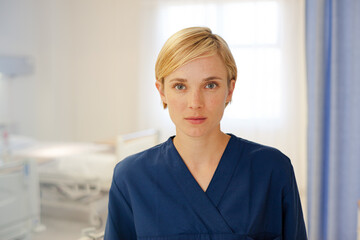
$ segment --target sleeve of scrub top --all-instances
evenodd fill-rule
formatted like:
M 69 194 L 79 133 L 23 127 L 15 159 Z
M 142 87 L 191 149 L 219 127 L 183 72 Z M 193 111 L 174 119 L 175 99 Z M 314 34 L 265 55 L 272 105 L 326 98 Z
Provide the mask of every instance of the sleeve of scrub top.
M 108 214 L 105 232 L 104 240 L 128 240 L 137 239 L 135 230 L 132 210 L 129 204 L 126 200 L 123 194 L 118 187 L 114 179 L 110 189 L 109 195 Z
M 283 227 L 283 240 L 307 240 L 306 230 L 304 221 L 300 199 L 296 182 L 294 174 L 293 169 L 291 169 L 291 183 L 290 187 L 283 197 L 283 220 L 284 218 Z

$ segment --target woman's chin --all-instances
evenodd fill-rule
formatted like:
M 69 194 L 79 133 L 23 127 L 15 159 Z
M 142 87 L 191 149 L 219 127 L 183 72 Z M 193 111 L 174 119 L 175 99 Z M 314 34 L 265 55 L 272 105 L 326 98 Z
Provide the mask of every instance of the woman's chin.
M 210 129 L 196 128 L 192 128 L 194 129 L 187 129 L 183 131 L 177 131 L 177 136 L 179 132 L 179 134 L 183 134 L 189 137 L 196 138 L 206 137 L 210 135 L 211 135 L 212 132 L 216 132 L 213 130 L 213 131 L 208 130 Z

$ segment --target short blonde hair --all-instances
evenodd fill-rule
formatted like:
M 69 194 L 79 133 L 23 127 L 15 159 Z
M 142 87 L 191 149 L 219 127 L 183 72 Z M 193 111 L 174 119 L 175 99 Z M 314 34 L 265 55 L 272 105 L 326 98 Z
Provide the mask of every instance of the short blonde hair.
M 186 28 L 179 31 L 170 37 L 165 43 L 158 56 L 155 67 L 155 74 L 156 80 L 164 84 L 164 78 L 166 77 L 180 67 L 196 59 L 213 55 L 218 54 L 223 61 L 227 70 L 228 84 L 229 84 L 231 80 L 236 80 L 237 76 L 237 69 L 235 61 L 231 52 L 227 44 L 224 39 L 217 35 L 212 33 L 210 29 L 206 27 L 189 27 L 191 28 Z M 168 106 L 163 102 L 164 108 Z

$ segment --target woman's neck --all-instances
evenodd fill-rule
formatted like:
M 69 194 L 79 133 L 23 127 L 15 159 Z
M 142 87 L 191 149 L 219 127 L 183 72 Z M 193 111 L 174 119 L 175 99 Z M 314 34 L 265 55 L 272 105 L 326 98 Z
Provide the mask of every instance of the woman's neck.
M 173 140 L 176 148 L 190 172 L 204 192 L 206 191 L 215 172 L 217 168 L 221 158 L 231 136 L 225 134 L 219 130 L 216 134 L 214 134 L 207 136 L 194 138 L 184 135 L 178 134 Z
M 207 136 L 199 137 L 193 137 L 182 134 L 177 134 L 173 140 L 175 146 L 177 150 L 181 156 L 186 165 L 197 168 L 198 167 L 209 165 L 217 165 L 225 149 L 230 138 L 230 136 L 224 133 L 219 130 L 219 131 Z

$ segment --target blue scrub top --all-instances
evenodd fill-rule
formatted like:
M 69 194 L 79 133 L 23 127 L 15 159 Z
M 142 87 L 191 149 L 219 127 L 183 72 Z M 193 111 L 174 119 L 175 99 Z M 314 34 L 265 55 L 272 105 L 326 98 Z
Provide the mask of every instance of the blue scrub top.
M 231 137 L 210 183 L 205 193 L 190 172 L 177 151 L 172 141 L 173 137 L 161 144 L 140 153 L 130 156 L 118 163 L 115 168 L 112 184 L 109 195 L 109 210 L 105 233 L 105 240 L 211 240 L 303 240 L 307 239 L 305 226 L 296 182 L 292 165 L 289 159 L 278 150 L 239 138 L 230 134 Z

